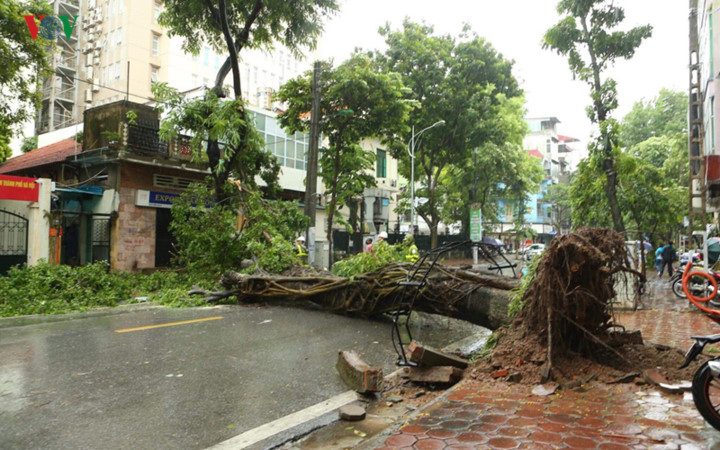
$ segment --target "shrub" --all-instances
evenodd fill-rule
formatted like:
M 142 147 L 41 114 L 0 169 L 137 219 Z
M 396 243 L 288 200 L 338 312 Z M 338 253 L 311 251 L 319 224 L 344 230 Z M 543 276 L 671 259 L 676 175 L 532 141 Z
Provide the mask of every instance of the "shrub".
M 346 277 L 356 276 L 360 274 L 375 271 L 390 263 L 403 261 L 402 252 L 399 245 L 391 245 L 384 243 L 376 245 L 373 252 L 367 252 L 359 253 L 335 263 L 332 268 L 332 272 L 336 275 Z

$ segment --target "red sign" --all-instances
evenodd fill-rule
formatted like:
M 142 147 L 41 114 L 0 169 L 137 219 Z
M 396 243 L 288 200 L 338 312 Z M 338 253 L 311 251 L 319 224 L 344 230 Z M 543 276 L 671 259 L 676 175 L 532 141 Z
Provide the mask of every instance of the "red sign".
M 0 175 L 0 199 L 12 200 L 29 201 L 34 202 L 38 201 L 39 191 L 39 186 L 33 178 Z

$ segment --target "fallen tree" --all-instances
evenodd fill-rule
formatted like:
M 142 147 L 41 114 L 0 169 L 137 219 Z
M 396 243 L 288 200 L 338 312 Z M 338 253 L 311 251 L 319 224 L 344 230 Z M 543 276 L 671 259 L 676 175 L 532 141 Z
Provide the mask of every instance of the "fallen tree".
M 308 300 L 334 313 L 357 315 L 367 317 L 377 316 L 394 311 L 399 301 L 409 301 L 416 288 L 400 289 L 397 282 L 406 280 L 412 264 L 402 263 L 393 263 L 373 272 L 350 278 L 339 277 L 328 273 L 315 273 L 309 269 L 293 275 L 245 274 L 232 271 L 225 273 L 220 280 L 223 290 L 214 292 L 195 289 L 190 293 L 204 295 L 207 302 L 214 302 L 235 296 L 238 302 L 252 302 L 277 300 L 288 301 Z M 421 287 L 414 304 L 416 310 L 462 319 L 491 329 L 495 329 L 510 322 L 507 313 L 512 291 L 518 284 L 515 279 L 481 274 L 458 268 L 436 265 L 428 277 L 426 285 Z

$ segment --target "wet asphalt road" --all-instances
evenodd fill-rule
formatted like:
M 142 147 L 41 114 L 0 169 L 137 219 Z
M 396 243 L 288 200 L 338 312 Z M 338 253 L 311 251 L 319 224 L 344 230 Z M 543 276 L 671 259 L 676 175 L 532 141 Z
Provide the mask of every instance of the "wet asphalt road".
M 350 318 L 314 311 L 277 307 L 233 307 L 174 309 L 155 308 L 97 315 L 77 314 L 62 319 L 24 320 L 0 320 L 0 449 L 95 449 L 144 448 L 202 449 L 249 430 L 348 390 L 334 368 L 339 350 L 355 350 L 370 364 L 383 366 L 387 374 L 393 370 L 395 358 L 390 341 L 390 324 Z M 205 318 L 210 320 L 120 333 L 116 330 Z

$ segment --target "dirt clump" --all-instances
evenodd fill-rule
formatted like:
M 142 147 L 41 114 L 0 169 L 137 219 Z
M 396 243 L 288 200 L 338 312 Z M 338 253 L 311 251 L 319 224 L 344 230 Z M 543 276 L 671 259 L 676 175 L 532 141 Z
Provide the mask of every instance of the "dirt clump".
M 643 374 L 652 368 L 665 377 L 669 383 L 692 380 L 694 372 L 707 358 L 702 355 L 686 368 L 680 369 L 685 359 L 682 350 L 666 346 L 628 342 L 624 343 L 618 342 L 609 347 L 597 346 L 595 352 L 588 355 L 572 352 L 556 357 L 553 362 L 551 380 L 562 384 L 593 379 L 603 383 L 626 382 L 644 383 Z M 507 328 L 500 332 L 498 344 L 495 348 L 490 359 L 480 359 L 473 368 L 470 376 L 476 379 L 490 378 L 501 370 L 507 370 L 508 375 L 520 374 L 518 382 L 525 384 L 538 384 L 542 382 L 542 369 L 547 363 L 547 347 L 545 342 L 535 337 L 523 336 L 520 328 Z M 637 377 L 627 377 L 635 373 Z

